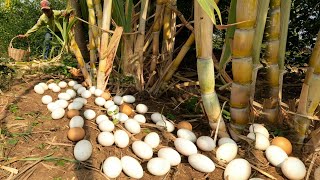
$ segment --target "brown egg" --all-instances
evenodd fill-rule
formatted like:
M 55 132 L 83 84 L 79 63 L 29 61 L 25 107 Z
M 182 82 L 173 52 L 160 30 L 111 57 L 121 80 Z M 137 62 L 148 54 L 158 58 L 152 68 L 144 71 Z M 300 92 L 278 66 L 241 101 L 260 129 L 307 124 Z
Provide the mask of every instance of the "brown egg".
M 68 132 L 68 136 L 67 134 L 69 140 L 74 141 L 78 141 L 83 139 L 85 135 L 85 133 L 84 129 L 79 127 L 74 127 L 76 128 L 70 128 Z
M 106 91 L 102 93 L 101 96 L 102 97 L 106 100 L 108 100 L 112 97 L 111 96 L 110 92 Z
M 192 131 L 192 126 L 189 122 L 185 121 L 182 121 L 178 123 L 177 128 L 180 129 L 187 129 L 191 131 Z
M 80 112 L 78 110 L 72 109 L 67 112 L 67 117 L 70 119 L 74 117 L 75 116 L 79 116 L 80 114 Z
M 82 86 L 87 87 L 88 87 L 88 83 L 85 81 L 84 80 L 81 84 Z
M 287 139 L 283 137 L 279 137 L 281 136 L 277 137 L 276 137 L 272 140 L 271 145 L 274 145 L 279 147 L 285 151 L 288 155 L 292 153 L 292 146 L 291 142 Z
M 133 109 L 129 104 L 125 103 L 124 103 L 120 105 L 119 110 L 121 112 L 129 116 L 133 115 Z

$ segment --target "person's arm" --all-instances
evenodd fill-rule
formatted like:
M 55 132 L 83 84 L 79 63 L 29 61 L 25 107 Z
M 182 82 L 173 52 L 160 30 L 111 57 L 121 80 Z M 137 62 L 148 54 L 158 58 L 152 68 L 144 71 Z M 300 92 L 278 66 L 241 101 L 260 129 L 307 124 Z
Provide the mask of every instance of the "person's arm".
M 41 27 L 44 25 L 42 18 L 42 15 L 38 20 L 36 24 L 24 34 L 25 36 L 26 37 L 27 37 L 31 34 L 36 31 Z

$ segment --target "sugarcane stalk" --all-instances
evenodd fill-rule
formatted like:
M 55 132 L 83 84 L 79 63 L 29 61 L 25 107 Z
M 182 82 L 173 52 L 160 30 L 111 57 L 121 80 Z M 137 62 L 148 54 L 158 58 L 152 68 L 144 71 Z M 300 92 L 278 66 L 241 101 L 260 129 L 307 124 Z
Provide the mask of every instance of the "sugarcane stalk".
M 99 28 L 102 28 L 102 19 L 103 15 L 102 11 L 101 0 L 94 0 L 94 6 L 96 14 L 97 20 L 97 24 Z M 100 29 L 97 28 L 97 35 L 95 37 L 96 46 L 98 51 L 100 50 L 100 44 L 101 33 Z
M 213 24 L 210 18 L 201 7 L 197 1 L 194 1 L 194 9 L 195 7 L 194 16 L 195 23 L 194 26 L 195 40 L 196 44 L 197 66 L 198 78 L 200 87 L 201 95 L 205 112 L 208 118 L 210 126 L 213 129 L 219 128 L 219 136 L 228 136 L 225 124 L 220 113 L 221 109 L 217 95 L 215 91 L 215 85 L 214 66 L 212 58 L 212 42 Z M 219 120 L 221 122 L 218 128 L 217 125 Z
M 89 20 L 88 21 L 90 25 L 89 26 L 89 42 L 90 60 L 91 74 L 92 74 L 94 78 L 96 74 L 96 69 L 95 65 L 97 57 L 96 54 L 96 50 L 97 46 L 96 38 L 94 38 L 98 36 L 98 31 L 96 27 L 95 27 L 91 25 L 96 25 L 96 21 L 94 8 L 93 1 L 91 0 L 86 0 L 88 8 L 89 16 Z

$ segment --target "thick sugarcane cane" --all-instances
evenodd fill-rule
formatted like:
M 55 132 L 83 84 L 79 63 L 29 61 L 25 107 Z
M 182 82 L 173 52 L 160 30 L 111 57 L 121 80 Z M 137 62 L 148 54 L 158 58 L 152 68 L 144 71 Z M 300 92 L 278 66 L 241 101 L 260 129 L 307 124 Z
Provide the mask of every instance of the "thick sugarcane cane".
M 101 0 L 94 0 L 94 4 L 97 20 L 97 24 L 99 28 L 102 28 L 102 21 L 103 15 L 102 11 Z M 99 53 L 101 41 L 100 37 L 101 39 L 101 30 L 97 28 L 97 35 L 95 37 L 96 46 Z
M 96 45 L 95 37 L 98 35 L 98 31 L 96 27 L 93 26 L 96 25 L 96 21 L 94 8 L 93 1 L 91 0 L 86 0 L 88 8 L 89 15 L 88 19 L 89 17 L 88 23 L 89 21 L 89 43 L 90 59 L 91 75 L 95 77 L 96 73 L 96 69 L 95 65 L 97 57 L 96 50 L 97 46 Z
M 214 66 L 212 56 L 212 43 L 213 23 L 209 17 L 201 7 L 196 0 L 194 2 L 195 11 L 194 16 L 195 23 L 194 26 L 195 40 L 196 44 L 197 62 L 197 66 L 198 78 L 200 87 L 201 95 L 205 112 L 208 118 L 210 126 L 213 129 L 219 128 L 219 135 L 223 137 L 228 136 L 227 130 L 221 114 L 221 109 L 217 95 L 215 91 L 215 85 Z M 217 124 L 220 120 L 220 126 L 217 128 Z

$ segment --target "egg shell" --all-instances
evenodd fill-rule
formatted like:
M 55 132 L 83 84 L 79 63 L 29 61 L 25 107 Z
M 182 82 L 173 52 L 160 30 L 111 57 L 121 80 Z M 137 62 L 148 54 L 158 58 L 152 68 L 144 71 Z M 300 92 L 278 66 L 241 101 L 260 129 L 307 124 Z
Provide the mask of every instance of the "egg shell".
M 288 156 L 280 147 L 273 145 L 272 145 L 268 147 L 265 152 L 267 160 L 274 166 L 279 167 L 280 167 L 283 162 L 288 158 Z
M 67 88 L 66 93 L 70 95 L 72 99 L 73 98 L 76 97 L 76 92 L 72 89 L 68 89 Z
M 71 99 L 71 96 L 67 93 L 60 93 L 59 95 L 58 93 L 58 98 L 63 100 L 67 100 L 67 101 Z
M 158 157 L 160 157 L 168 160 L 169 161 L 171 166 L 178 166 L 176 165 L 180 164 L 181 160 L 181 156 L 180 155 L 177 151 L 170 147 L 164 147 L 166 148 L 161 148 L 158 152 Z
M 52 97 L 49 95 L 44 95 L 41 100 L 43 104 L 47 104 L 46 105 L 52 102 Z
M 117 96 L 117 95 L 113 97 L 113 100 L 116 105 L 120 105 L 124 102 L 122 97 L 121 96 Z
M 58 108 L 53 111 L 52 112 L 51 116 L 53 120 L 54 119 L 61 119 L 65 114 L 65 110 L 62 108 Z
M 107 110 L 107 114 L 110 116 L 112 116 L 118 113 L 119 113 L 119 107 L 116 105 L 111 105 Z
M 138 104 L 136 107 L 136 111 L 141 114 L 146 114 L 144 113 L 148 112 L 148 107 L 144 104 Z
M 105 132 L 109 132 L 113 131 L 115 127 L 112 121 L 108 120 L 104 120 L 106 121 L 102 121 L 98 126 L 101 131 Z
M 43 86 L 41 87 L 45 90 L 48 90 L 48 85 L 45 83 L 42 82 L 37 85 Z
M 92 144 L 87 140 L 82 140 L 78 142 L 77 142 L 74 148 L 74 154 L 75 158 L 79 161 L 85 161 L 89 159 L 92 153 Z
M 66 88 L 67 87 L 67 83 L 64 81 L 62 81 L 58 83 L 58 86 L 61 88 Z
M 199 149 L 201 149 L 203 151 L 212 151 L 216 146 L 216 144 L 212 138 L 208 136 L 202 136 L 198 138 L 196 142 L 197 145 Z
M 174 143 L 175 147 L 179 153 L 186 156 L 190 156 L 190 155 L 198 153 L 197 152 L 197 148 L 194 143 L 188 140 L 182 138 L 179 138 L 175 139 Z
M 72 101 L 75 102 L 81 102 L 83 104 L 87 104 L 87 99 L 80 97 L 76 98 Z
M 52 90 L 54 86 L 58 86 L 57 85 L 56 83 L 51 83 L 48 85 L 48 89 Z
M 70 128 L 67 134 L 68 139 L 75 142 L 83 139 L 85 135 L 85 132 L 83 128 L 79 127 L 72 127 L 74 128 Z
M 84 119 L 80 116 L 76 115 L 78 116 L 75 116 L 70 120 L 69 125 L 70 128 L 78 127 L 82 127 L 81 128 L 84 126 Z
M 250 132 L 258 132 L 262 134 L 268 138 L 269 138 L 269 133 L 267 129 L 261 124 L 252 124 L 251 126 L 250 124 L 249 131 Z
M 292 153 L 292 145 L 290 141 L 286 138 L 282 137 L 276 137 L 272 140 L 271 144 L 274 145 L 275 145 L 281 148 L 282 149 L 289 155 Z
M 186 121 L 182 121 L 178 123 L 177 128 L 178 129 L 186 129 L 192 131 L 192 127 L 191 123 L 190 123 Z
M 127 121 L 129 118 L 126 114 L 119 112 L 121 113 L 118 113 L 112 116 L 112 119 L 116 121 L 119 121 L 123 123 Z
M 136 114 L 133 118 L 135 120 L 139 123 L 146 123 L 146 119 L 144 115 L 140 114 Z
M 68 109 L 70 110 L 75 109 L 76 110 L 80 110 L 83 106 L 84 104 L 82 102 L 78 101 L 75 101 L 73 102 L 68 105 Z
M 114 137 L 116 146 L 118 146 L 120 148 L 124 148 L 128 146 L 129 142 L 129 137 L 127 133 L 125 131 L 121 130 L 116 130 L 114 133 Z
M 114 135 L 110 132 L 103 132 L 99 133 L 97 140 L 99 141 L 97 142 L 103 146 L 109 146 L 113 145 L 114 141 Z
M 49 102 L 51 103 L 47 104 L 47 109 L 52 112 L 57 109 L 60 108 L 61 108 L 58 104 L 54 102 Z
M 101 97 L 97 97 L 95 100 L 95 104 L 99 106 L 104 106 L 104 105 L 106 101 L 105 99 Z
M 88 109 L 84 111 L 84 117 L 89 120 L 91 120 L 95 118 L 96 116 L 96 115 L 95 111 L 91 110 L 92 109 Z
M 96 87 L 95 86 L 91 86 L 89 89 L 89 90 L 93 95 L 95 93 Z
M 80 114 L 81 113 L 77 110 L 73 109 L 69 110 L 68 109 L 67 116 L 69 119 L 70 119 L 76 116 L 79 116 Z
M 94 95 L 98 97 L 102 95 L 103 91 L 100 89 L 96 89 L 94 93 Z
M 68 82 L 68 86 L 72 86 L 71 87 L 79 83 L 75 82 L 77 81 L 72 80 Z
M 163 120 L 165 121 L 159 121 L 155 124 L 158 126 L 166 127 L 165 128 L 165 130 L 168 132 L 173 132 L 175 128 L 173 123 L 169 122 L 171 121 Z
M 247 137 L 253 140 L 255 140 L 255 149 L 262 150 L 266 150 L 270 145 L 270 143 L 267 137 L 264 135 L 258 132 L 254 133 L 252 132 L 248 134 Z
M 131 133 L 136 134 L 140 133 L 141 129 L 140 124 L 136 121 L 133 119 L 127 119 L 129 120 L 125 121 L 125 125 L 124 123 L 126 129 Z
M 104 105 L 105 108 L 107 109 L 116 104 L 111 100 L 107 100 L 105 104 Z
M 90 95 L 92 95 L 90 91 L 86 90 L 82 92 L 81 95 L 83 98 L 88 98 L 92 96 Z
M 135 97 L 131 95 L 124 95 L 122 98 L 124 102 L 129 103 L 134 103 L 135 101 Z
M 146 143 L 142 141 L 135 141 L 134 143 L 133 141 L 132 148 L 133 152 L 140 158 L 144 159 L 148 159 L 152 158 L 153 154 L 153 151 L 151 147 Z
M 180 129 L 177 131 L 177 135 L 179 138 L 183 138 L 189 140 L 194 143 L 196 142 L 197 138 L 195 134 L 191 131 L 187 129 Z
M 206 156 L 201 154 L 193 154 L 189 156 L 188 159 L 189 164 L 195 169 L 201 172 L 208 173 L 213 172 L 215 170 L 215 166 L 212 160 Z
M 144 139 L 144 142 L 148 144 L 151 148 L 156 148 L 160 143 L 160 139 L 159 135 L 155 132 L 150 132 L 152 133 L 147 134 Z
M 155 123 L 157 123 L 157 122 L 166 120 L 166 117 L 163 115 L 157 112 L 155 114 L 154 112 L 151 116 L 151 120 Z
M 52 91 L 58 93 L 56 92 L 60 92 L 61 88 L 58 86 L 53 86 Z
M 85 90 L 86 92 L 86 88 L 82 86 L 82 88 L 81 86 L 78 90 L 77 88 L 77 94 L 81 95 Z
M 147 166 L 148 171 L 153 175 L 158 176 L 162 176 L 169 172 L 170 168 L 171 168 L 170 163 L 169 161 L 163 158 L 158 157 L 156 158 L 152 158 L 152 159 L 148 161 Z
M 97 116 L 96 121 L 97 124 L 99 124 L 103 121 L 108 120 L 110 119 L 105 115 L 104 114 L 102 115 Z
M 114 156 L 110 156 L 112 157 L 108 157 L 103 163 L 102 168 L 104 174 L 109 178 L 117 178 L 120 174 L 122 171 L 122 167 L 121 160 L 118 158 Z
M 142 167 L 139 162 L 135 159 L 129 156 L 123 156 L 121 159 L 122 169 L 125 174 L 133 178 L 139 179 L 143 177 L 143 171 Z
M 220 146 L 226 143 L 232 143 L 236 144 L 236 142 L 232 139 L 227 137 L 223 137 L 219 139 L 218 142 L 218 146 Z
M 227 143 L 225 144 L 224 144 L 218 147 L 217 151 L 216 152 L 216 156 L 219 161 L 228 162 L 229 162 L 235 158 L 237 154 L 238 148 L 239 147 L 235 144 L 231 143 Z
M 305 176 L 307 171 L 306 172 L 306 168 L 303 162 L 299 159 L 295 157 L 289 157 L 281 164 L 281 168 L 282 172 L 288 179 L 293 180 L 299 180 L 304 179 Z
M 84 87 L 80 84 L 75 84 L 73 87 L 73 89 L 77 91 L 79 88 Z
M 44 94 L 44 90 L 45 91 L 43 87 L 41 85 L 37 85 L 35 86 L 34 87 L 34 91 L 38 94 Z
M 64 109 L 64 108 L 68 107 L 68 102 L 66 100 L 60 99 L 54 102 L 56 103 L 56 104 L 60 106 L 60 107 Z
M 111 97 L 111 96 L 110 92 L 103 92 L 101 95 L 101 97 L 105 99 L 105 100 L 109 100 Z
M 247 160 L 240 158 L 232 160 L 227 166 L 224 172 L 224 179 L 233 180 L 245 180 L 249 179 L 249 178 L 251 174 L 251 167 L 250 163 Z
M 121 104 L 119 107 L 119 111 L 129 116 L 130 116 L 134 113 L 132 108 L 129 104 L 125 103 Z

